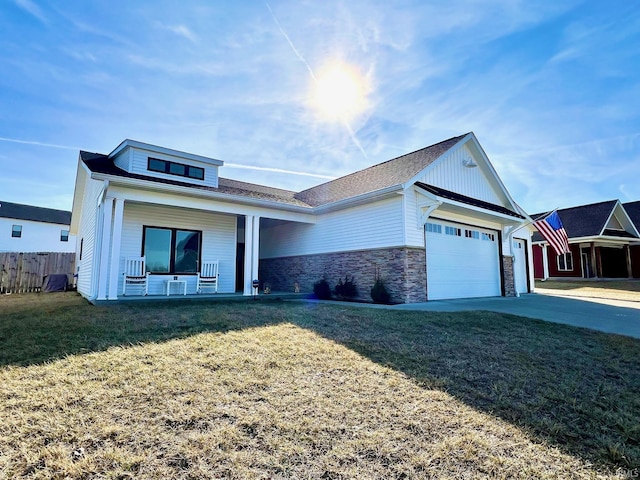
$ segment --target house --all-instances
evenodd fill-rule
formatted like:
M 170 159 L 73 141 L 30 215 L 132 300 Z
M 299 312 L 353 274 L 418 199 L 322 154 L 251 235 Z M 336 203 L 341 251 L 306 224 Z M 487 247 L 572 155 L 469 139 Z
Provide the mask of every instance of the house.
M 0 206 L 0 252 L 53 252 L 74 253 L 76 248 L 75 237 L 70 232 L 71 212 L 1 201 Z
M 629 216 L 637 231 L 640 232 L 640 201 L 636 201 L 634 202 L 624 203 L 623 207 Z M 633 278 L 640 278 L 640 244 L 630 246 L 631 259 L 632 263 L 632 274 Z
M 359 285 L 360 298 L 370 300 L 369 291 L 378 274 L 385 282 L 394 302 L 414 302 L 449 298 L 511 295 L 531 291 L 532 280 L 530 231 L 525 226 L 526 215 L 511 197 L 473 133 L 464 134 L 300 192 L 294 192 L 220 177 L 223 161 L 126 139 L 109 154 L 80 151 L 70 232 L 77 235 L 78 291 L 92 301 L 115 300 L 122 296 L 125 258 L 144 256 L 149 274 L 145 292 L 150 295 L 169 294 L 171 278 L 183 282 L 186 294 L 194 294 L 201 262 L 219 261 L 219 292 L 253 294 L 252 280 L 270 284 L 272 291 L 293 291 L 296 284 L 306 293 L 324 276 L 332 286 L 347 274 Z
M 618 199 L 564 209 L 557 211 L 567 233 L 571 252 L 558 256 L 539 233 L 535 233 L 532 240 L 533 244 L 534 274 L 536 279 L 577 277 L 586 278 L 625 278 L 640 277 L 640 248 L 640 235 L 637 227 L 640 223 L 638 202 L 623 205 Z M 633 212 L 635 223 L 631 216 L 629 212 Z M 538 214 L 531 217 L 537 218 L 543 214 Z

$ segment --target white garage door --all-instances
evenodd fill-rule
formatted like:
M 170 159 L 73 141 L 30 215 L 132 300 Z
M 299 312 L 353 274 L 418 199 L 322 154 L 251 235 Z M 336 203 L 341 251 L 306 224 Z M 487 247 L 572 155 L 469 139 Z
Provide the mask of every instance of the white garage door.
M 429 300 L 441 299 L 497 296 L 501 295 L 498 235 L 496 231 L 441 221 L 431 220 L 425 225 L 426 233 L 427 281 L 427 295 Z
M 528 292 L 527 285 L 526 256 L 526 244 L 524 240 L 514 239 L 513 242 L 515 287 L 518 294 Z

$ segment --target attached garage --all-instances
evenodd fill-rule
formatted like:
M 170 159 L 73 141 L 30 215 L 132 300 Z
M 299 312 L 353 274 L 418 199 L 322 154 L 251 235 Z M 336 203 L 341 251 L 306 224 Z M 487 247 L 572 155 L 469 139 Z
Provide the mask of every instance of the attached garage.
M 427 275 L 427 300 L 501 296 L 501 279 L 499 255 L 499 236 L 497 231 L 440 220 L 430 219 L 425 226 Z

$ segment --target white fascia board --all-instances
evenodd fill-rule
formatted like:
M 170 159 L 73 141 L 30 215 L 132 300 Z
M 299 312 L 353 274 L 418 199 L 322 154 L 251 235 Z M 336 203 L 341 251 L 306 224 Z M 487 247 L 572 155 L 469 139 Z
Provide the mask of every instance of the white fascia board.
M 145 143 L 133 140 L 126 139 L 108 155 L 110 159 L 117 156 L 120 152 L 128 147 L 131 147 L 155 153 L 163 154 L 195 161 L 217 166 L 221 166 L 225 163 L 220 160 L 189 153 L 168 148 Z
M 114 185 L 122 185 L 122 186 L 155 191 L 166 193 L 181 194 L 189 196 L 207 198 L 220 201 L 261 207 L 274 210 L 281 210 L 299 213 L 312 214 L 313 210 L 309 207 L 303 207 L 292 205 L 288 205 L 272 201 L 256 199 L 238 195 L 234 195 L 202 190 L 176 185 L 167 184 L 112 175 L 96 173 L 92 173 L 91 178 L 93 179 L 107 181 Z
M 602 228 L 600 232 L 599 231 L 599 235 L 603 235 L 606 228 L 610 221 L 612 216 L 613 216 L 617 206 L 619 202 L 619 200 L 617 200 L 612 209 L 605 222 L 604 223 Z
M 70 234 L 76 235 L 78 231 L 81 215 L 82 202 L 86 185 L 86 180 L 92 174 L 79 156 L 76 175 L 76 179 L 74 185 L 74 193 L 72 205 L 72 210 L 71 223 L 69 227 Z
M 634 234 L 640 238 L 640 233 L 631 220 L 623 206 L 620 201 L 621 200 L 616 200 L 616 204 L 615 204 L 606 220 L 600 233 L 600 235 L 603 235 L 605 230 L 611 219 L 617 211 L 623 218 L 621 223 L 625 229 L 626 232 Z M 617 219 L 620 220 L 620 218 Z
M 634 245 L 636 244 L 640 244 L 640 238 L 625 238 L 601 235 L 597 236 L 593 236 L 579 237 L 569 238 L 569 244 L 586 243 L 594 242 L 594 243 L 623 244 L 630 244 Z M 548 242 L 545 240 L 531 242 L 536 245 L 548 245 Z
M 526 219 L 522 219 L 512 216 L 491 210 L 460 202 L 436 196 L 442 203 L 458 207 L 467 209 L 473 211 L 505 220 L 508 220 L 508 223 L 516 225 L 526 222 Z
M 527 221 L 526 219 L 521 219 L 508 215 L 461 202 L 456 201 L 444 198 L 415 186 L 410 185 L 416 191 L 425 197 L 432 201 L 440 203 L 442 205 L 450 205 L 477 212 L 509 221 L 508 223 L 516 225 L 521 224 Z
M 316 207 L 312 209 L 313 213 L 320 214 L 351 207 L 360 205 L 391 196 L 394 194 L 404 194 L 404 190 L 403 185 L 399 184 L 371 192 L 369 192 L 352 197 Z

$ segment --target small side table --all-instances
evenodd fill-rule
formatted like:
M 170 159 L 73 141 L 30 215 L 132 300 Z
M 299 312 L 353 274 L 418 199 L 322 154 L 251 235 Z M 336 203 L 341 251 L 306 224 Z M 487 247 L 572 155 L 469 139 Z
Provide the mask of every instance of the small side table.
M 176 284 L 180 286 L 181 284 L 182 288 L 183 295 L 186 295 L 186 284 L 187 284 L 186 280 L 180 280 L 170 279 L 164 281 L 165 285 L 165 290 L 166 296 L 170 296 L 171 292 L 171 288 L 172 284 Z

